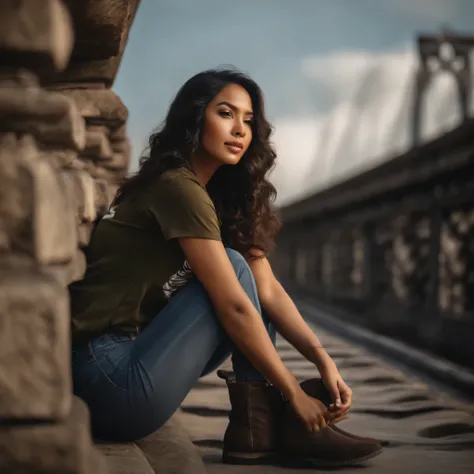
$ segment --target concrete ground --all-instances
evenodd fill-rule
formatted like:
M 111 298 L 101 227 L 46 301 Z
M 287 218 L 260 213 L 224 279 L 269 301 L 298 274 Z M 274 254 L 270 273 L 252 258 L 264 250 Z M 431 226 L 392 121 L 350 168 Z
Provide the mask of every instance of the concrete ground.
M 338 366 L 341 373 L 354 392 L 353 404 L 348 418 L 339 423 L 341 427 L 355 434 L 371 436 L 383 441 L 385 448 L 382 454 L 363 465 L 341 469 L 348 474 L 364 472 L 382 474 L 429 474 L 474 474 L 474 406 L 454 400 L 446 394 L 435 391 L 420 381 L 384 363 L 361 348 L 353 346 L 315 326 L 315 331 Z M 301 469 L 276 466 L 230 466 L 221 463 L 222 441 L 227 422 L 229 404 L 226 384 L 213 373 L 200 381 L 185 400 L 178 418 L 201 453 L 209 473 L 243 473 L 248 472 L 266 474 L 293 472 L 310 473 L 316 469 Z M 301 381 L 318 375 L 316 368 L 302 357 L 284 339 L 278 339 L 277 346 L 284 362 Z

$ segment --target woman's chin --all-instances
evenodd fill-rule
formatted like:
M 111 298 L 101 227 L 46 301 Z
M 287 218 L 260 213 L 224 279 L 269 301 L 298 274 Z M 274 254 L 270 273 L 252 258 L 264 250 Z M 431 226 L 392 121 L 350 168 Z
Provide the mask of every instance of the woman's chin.
M 241 159 L 241 154 L 231 154 L 229 153 L 220 157 L 220 160 L 222 164 L 233 165 L 237 164 Z

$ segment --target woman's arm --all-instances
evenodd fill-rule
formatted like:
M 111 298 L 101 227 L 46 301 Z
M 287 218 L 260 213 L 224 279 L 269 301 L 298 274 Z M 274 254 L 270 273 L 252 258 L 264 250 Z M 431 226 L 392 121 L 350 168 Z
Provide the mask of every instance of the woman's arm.
M 324 349 L 318 338 L 304 320 L 290 297 L 276 278 L 267 259 L 258 251 L 251 252 L 258 258 L 248 258 L 248 262 L 255 278 L 261 305 L 281 335 L 286 339 L 308 360 L 315 364 L 332 396 L 334 403 L 331 408 L 336 410 L 338 416 L 350 408 L 352 400 L 352 392 L 340 375 L 334 362 Z
M 240 284 L 222 242 L 208 239 L 186 238 L 178 238 L 179 242 L 188 262 L 196 276 L 203 285 L 216 311 L 218 317 L 224 329 L 238 348 L 264 377 L 278 388 L 289 401 L 296 413 L 304 423 L 308 430 L 313 431 L 326 426 L 326 421 L 332 421 L 336 415 L 329 413 L 320 402 L 306 395 L 296 379 L 289 371 L 280 358 L 267 332 L 260 315 Z
M 273 323 L 280 334 L 287 340 L 308 360 L 312 362 L 319 368 L 330 359 L 317 336 L 311 329 L 301 315 L 290 297 L 276 278 L 266 257 L 256 251 L 251 254 L 259 256 L 247 260 L 251 268 L 256 281 L 260 302 L 263 308 Z
M 222 242 L 212 240 L 191 238 L 180 238 L 179 242 L 188 261 L 194 273 L 206 290 L 224 329 L 239 349 L 262 375 L 276 386 L 290 401 L 300 389 L 296 379 L 289 371 L 280 358 L 268 334 L 261 317 L 239 282 Z

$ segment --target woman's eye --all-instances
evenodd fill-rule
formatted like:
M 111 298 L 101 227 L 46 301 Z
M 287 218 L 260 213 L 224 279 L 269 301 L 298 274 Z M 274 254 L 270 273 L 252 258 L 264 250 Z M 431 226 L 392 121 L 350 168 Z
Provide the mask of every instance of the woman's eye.
M 227 111 L 221 111 L 219 112 L 221 116 L 231 116 L 231 112 Z
M 253 125 L 253 120 L 247 120 L 245 123 L 251 126 Z

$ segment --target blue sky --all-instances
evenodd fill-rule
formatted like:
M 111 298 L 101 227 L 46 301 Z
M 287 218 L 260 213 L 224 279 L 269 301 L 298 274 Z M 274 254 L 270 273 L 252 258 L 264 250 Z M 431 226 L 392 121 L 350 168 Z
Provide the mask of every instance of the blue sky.
M 279 157 L 273 177 L 284 203 L 357 171 L 361 167 L 372 165 L 390 151 L 407 146 L 404 126 L 409 103 L 408 91 L 414 67 L 414 36 L 418 31 L 437 32 L 442 25 L 474 34 L 474 0 L 242 0 L 238 2 L 227 0 L 142 0 L 114 87 L 130 110 L 129 133 L 133 149 L 132 170 L 136 168 L 139 155 L 151 130 L 163 120 L 170 102 L 181 85 L 190 77 L 201 70 L 225 64 L 232 64 L 251 75 L 261 86 L 265 95 L 268 115 L 275 127 L 275 144 Z M 449 82 L 437 84 L 431 93 L 432 108 L 427 111 L 427 136 L 432 135 L 445 123 L 452 122 L 455 111 L 446 112 L 453 101 L 449 91 Z

